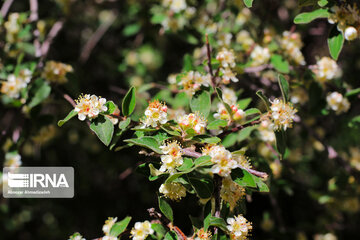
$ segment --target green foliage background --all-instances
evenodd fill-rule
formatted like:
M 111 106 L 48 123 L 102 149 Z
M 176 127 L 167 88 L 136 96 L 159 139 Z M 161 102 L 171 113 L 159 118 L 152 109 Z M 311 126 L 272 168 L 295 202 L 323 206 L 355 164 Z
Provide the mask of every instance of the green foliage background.
M 52 44 L 47 58 L 71 64 L 75 72 L 69 76 L 69 82 L 60 88 L 74 98 L 81 93 L 92 93 L 103 96 L 119 105 L 130 86 L 137 86 L 137 103 L 135 117 L 140 117 L 149 98 L 160 91 L 151 84 L 165 84 L 169 74 L 181 72 L 193 50 L 204 45 L 204 35 L 190 24 L 183 31 L 162 33 L 150 10 L 158 2 L 145 0 L 95 1 L 39 0 L 39 18 L 45 20 L 49 28 L 56 20 L 64 20 L 64 26 Z M 243 203 L 247 218 L 255 226 L 251 239 L 312 239 L 315 234 L 334 232 L 339 239 L 356 239 L 360 237 L 359 174 L 356 170 L 346 171 L 349 165 L 337 159 L 329 159 L 327 150 L 315 150 L 313 133 L 322 128 L 321 140 L 340 152 L 347 152 L 349 146 L 359 147 L 360 133 L 357 123 L 350 124 L 352 119 L 360 114 L 359 95 L 354 95 L 351 99 L 352 109 L 346 114 L 337 116 L 332 112 L 324 114 L 325 105 L 324 98 L 325 94 L 318 85 L 308 87 L 310 99 L 298 114 L 308 122 L 295 123 L 288 135 L 286 158 L 282 161 L 283 168 L 281 178 L 275 179 L 270 175 L 270 193 L 255 193 Z M 132 216 L 134 221 L 148 219 L 146 209 L 157 205 L 157 197 L 154 193 L 158 191 L 159 183 L 148 181 L 147 177 L 135 172 L 136 165 L 146 160 L 146 156 L 138 154 L 139 148 L 125 148 L 118 152 L 110 151 L 92 134 L 83 122 L 74 120 L 57 129 L 55 138 L 44 144 L 36 144 L 29 138 L 18 138 L 23 164 L 27 166 L 73 166 L 75 170 L 75 197 L 71 199 L 0 199 L 0 239 L 65 239 L 74 232 L 81 232 L 89 239 L 100 237 L 102 224 L 108 216 L 117 216 L 121 219 L 128 215 Z M 40 128 L 63 118 L 73 108 L 55 91 L 51 91 L 51 98 L 34 108 L 27 117 L 17 109 L 0 105 L 0 127 L 1 131 L 0 144 L 5 147 L 8 139 L 14 139 L 12 133 L 19 128 L 28 136 L 35 136 Z M 306 10 L 310 10 L 311 6 L 300 8 L 295 0 L 286 1 L 274 0 L 267 1 L 255 0 L 251 12 L 260 18 L 249 19 L 254 34 L 262 38 L 264 28 L 272 26 L 279 34 L 295 26 L 293 22 L 296 15 Z M 308 65 L 315 64 L 317 56 L 330 56 L 326 43 L 331 27 L 325 19 L 319 19 L 305 25 L 296 25 L 296 31 L 300 32 L 304 45 L 302 51 Z M 343 72 L 342 78 L 333 84 L 334 89 L 344 83 L 356 88 L 360 87 L 359 77 L 360 73 L 359 40 L 350 43 L 346 42 L 338 60 Z M 263 84 L 260 78 L 245 73 L 233 87 L 243 89 L 242 98 L 252 97 L 251 107 L 260 107 L 255 91 L 262 88 L 268 96 L 281 96 L 277 83 Z M 191 225 L 187 215 L 196 216 L 200 214 L 197 199 L 190 195 L 180 202 L 172 202 L 176 224 L 187 234 L 191 234 Z M 80 58 L 84 46 L 98 28 L 102 26 L 109 13 L 117 17 L 86 58 Z M 253 145 L 248 151 L 255 168 L 271 174 L 268 161 L 258 153 L 258 149 Z M 148 58 L 146 64 L 140 62 L 131 67 L 126 61 L 126 56 L 131 50 Z M 28 1 L 15 1 L 11 7 L 10 12 L 29 12 Z M 189 1 L 196 9 L 201 9 L 208 1 Z M 310 84 L 312 78 L 307 71 L 298 80 Z M 236 12 L 236 8 L 229 2 L 226 8 Z M 240 149 L 243 144 L 239 144 L 231 150 Z M 129 133 L 124 138 L 132 138 Z M 257 140 L 250 138 L 249 142 Z

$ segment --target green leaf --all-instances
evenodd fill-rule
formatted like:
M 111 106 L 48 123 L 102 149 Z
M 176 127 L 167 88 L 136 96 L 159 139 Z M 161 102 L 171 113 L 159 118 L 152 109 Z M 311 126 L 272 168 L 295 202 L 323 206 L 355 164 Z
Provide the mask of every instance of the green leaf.
M 185 72 L 191 71 L 193 68 L 193 64 L 191 56 L 189 54 L 185 54 L 184 56 L 183 65 L 184 67 L 183 68 Z
M 105 105 L 107 108 L 107 110 L 105 114 L 113 114 L 117 108 L 117 105 L 112 101 L 108 101 L 108 103 L 107 101 Z
M 251 8 L 253 3 L 253 0 L 243 0 L 245 5 L 247 6 L 245 7 Z
M 279 72 L 284 73 L 289 73 L 289 64 L 287 60 L 283 59 L 282 55 L 274 54 L 271 57 L 271 63 L 275 69 Z
M 226 127 L 228 123 L 228 121 L 219 119 L 213 121 L 207 125 L 207 129 L 211 130 L 220 129 L 222 127 Z
M 169 134 L 173 136 L 181 136 L 181 133 L 175 130 L 174 130 L 170 128 L 172 127 L 168 126 L 161 125 L 160 128 L 167 132 Z
M 99 115 L 96 119 L 92 120 L 91 125 L 90 123 L 90 128 L 105 145 L 107 146 L 110 144 L 114 131 L 114 126 L 110 120 L 110 119 L 105 116 L 101 115 Z
M 264 183 L 262 179 L 256 176 L 252 175 L 253 178 L 256 183 L 257 187 L 260 192 L 269 192 L 269 190 L 268 186 Z
M 210 198 L 213 192 L 214 187 L 213 184 L 212 179 L 204 175 L 202 175 L 198 173 L 195 174 L 197 175 L 192 174 L 188 174 L 188 179 L 190 183 L 194 189 L 197 195 L 201 198 L 205 199 Z
M 197 142 L 204 143 L 215 144 L 221 141 L 221 139 L 217 137 L 214 136 L 214 137 L 207 135 L 197 135 L 193 137 L 192 140 L 199 141 Z
M 58 126 L 60 127 L 72 118 L 78 114 L 78 112 L 77 112 L 73 109 L 63 120 L 59 120 L 58 122 Z
M 130 89 L 125 96 L 122 102 L 122 109 L 124 116 L 128 116 L 134 111 L 136 103 L 136 92 L 135 87 L 131 87 Z
M 36 80 L 30 89 L 30 94 L 33 95 L 28 105 L 29 108 L 32 108 L 39 104 L 46 99 L 49 95 L 51 91 L 51 88 L 48 83 L 44 80 L 39 78 L 39 79 Z
M 121 130 L 125 130 L 129 125 L 131 121 L 131 120 L 132 119 L 128 118 L 124 120 L 119 122 L 119 127 Z
M 258 90 L 256 93 L 256 95 L 258 95 L 264 103 L 268 111 L 270 110 L 270 103 L 267 97 L 265 97 L 265 96 L 261 90 Z
M 156 233 L 157 239 L 163 239 L 164 235 L 166 234 L 166 230 L 164 226 L 161 224 L 157 223 L 153 223 L 152 222 L 151 227 Z
M 249 108 L 251 109 L 247 109 L 245 112 L 245 113 L 247 116 L 250 115 L 257 114 L 261 114 L 261 111 L 259 109 L 255 108 Z
M 166 15 L 162 14 L 156 14 L 152 16 L 150 21 L 151 21 L 152 24 L 159 24 L 163 22 L 166 18 Z
M 120 221 L 121 222 L 116 222 L 111 228 L 110 232 L 110 236 L 118 237 L 120 234 L 124 232 L 128 225 L 131 220 L 131 218 L 132 217 L 128 216 L 127 217 Z
M 238 169 L 233 169 L 231 172 L 231 177 L 233 180 L 235 182 L 241 186 L 244 187 L 249 187 L 256 188 L 256 182 L 254 179 L 252 174 L 243 169 L 237 168 Z
M 164 238 L 164 240 L 178 240 L 176 233 L 174 231 L 170 231 L 168 232 L 167 232 Z
M 286 138 L 285 131 L 281 129 L 280 131 L 275 131 L 276 142 L 276 146 L 278 151 L 281 155 L 284 155 L 286 148 Z
M 226 109 L 229 115 L 232 116 L 232 111 L 230 106 L 228 105 L 230 104 L 225 103 L 222 96 L 224 95 L 222 95 L 222 91 L 221 89 L 217 87 L 216 90 L 215 88 L 218 97 L 221 102 L 222 102 Z
M 135 24 L 127 25 L 123 30 L 123 35 L 126 36 L 131 36 L 139 32 L 141 27 L 140 24 L 136 23 Z
M 317 2 L 320 7 L 323 7 L 327 5 L 328 4 L 328 0 L 320 0 Z
M 183 158 L 183 164 L 179 167 L 176 169 L 181 172 L 182 172 L 190 170 L 193 166 L 194 164 L 191 158 L 185 158 L 187 157 Z
M 222 141 L 222 144 L 225 148 L 233 146 L 237 141 L 238 135 L 239 134 L 235 133 L 236 132 L 228 134 Z
M 169 177 L 165 180 L 165 184 L 173 182 L 175 180 L 181 176 L 187 173 L 185 172 L 178 172 L 176 173 L 175 173 L 171 175 L 169 175 Z
M 284 102 L 288 102 L 289 100 L 289 85 L 287 81 L 283 75 L 281 74 L 279 74 L 278 77 L 278 81 L 282 94 Z
M 202 116 L 206 118 L 209 115 L 211 106 L 211 101 L 209 92 L 204 90 L 200 90 L 195 93 L 190 102 L 190 107 L 193 113 L 194 112 L 199 112 Z
M 328 18 L 330 14 L 329 13 L 327 9 L 320 9 L 322 8 L 315 10 L 311 12 L 305 12 L 300 14 L 295 17 L 294 22 L 296 24 L 303 24 L 308 23 L 318 18 Z
M 164 214 L 164 216 L 172 222 L 173 222 L 173 211 L 171 207 L 163 198 L 159 197 L 158 198 L 159 203 L 159 207 L 160 211 Z
M 204 221 L 204 230 L 206 224 L 206 229 L 208 229 L 208 227 L 213 226 L 217 227 L 226 232 L 228 232 L 227 225 L 224 219 L 209 215 Z
M 162 152 L 160 148 L 159 149 L 159 144 L 157 140 L 154 138 L 149 136 L 145 136 L 140 138 L 129 139 L 123 140 L 126 142 L 133 143 L 131 144 L 137 145 L 139 146 L 148 148 L 157 153 L 162 154 Z
M 194 161 L 194 163 L 195 167 L 208 166 L 214 164 L 211 161 L 211 157 L 209 156 L 202 156 L 198 158 Z
M 327 41 L 331 57 L 335 60 L 337 60 L 342 49 L 344 42 L 344 38 L 343 33 L 338 31 L 336 26 L 331 30 Z
M 348 122 L 348 126 L 351 128 L 356 128 L 360 127 L 360 115 L 354 117 Z
M 242 110 L 246 109 L 251 102 L 253 100 L 250 98 L 244 98 L 246 99 L 242 99 L 237 102 L 238 108 L 242 109 Z
M 238 133 L 237 141 L 240 142 L 246 139 L 250 136 L 251 132 L 257 128 L 256 124 L 255 126 L 252 126 L 246 127 L 243 129 Z
M 351 90 L 346 93 L 345 96 L 346 97 L 352 97 L 352 96 L 360 94 L 360 88 L 356 88 L 356 89 Z

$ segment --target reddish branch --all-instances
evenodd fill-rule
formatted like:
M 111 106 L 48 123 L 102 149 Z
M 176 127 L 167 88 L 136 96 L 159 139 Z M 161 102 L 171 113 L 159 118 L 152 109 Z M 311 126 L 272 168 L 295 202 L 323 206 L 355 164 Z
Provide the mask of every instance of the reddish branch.
M 45 59 L 47 55 L 51 45 L 54 39 L 58 34 L 62 28 L 64 23 L 64 21 L 60 20 L 61 21 L 57 21 L 52 27 L 44 42 L 41 46 L 40 50 L 41 54 L 41 60 Z
M 157 219 L 162 225 L 175 232 L 176 233 L 179 240 L 187 240 L 187 238 L 185 234 L 176 226 L 174 226 L 170 220 L 165 217 L 160 213 L 155 210 L 154 208 L 151 208 L 147 210 L 149 213 L 150 217 Z
M 38 1 L 36 0 L 30 0 L 30 11 L 31 13 L 29 19 L 30 22 L 37 21 L 38 19 Z
M 211 54 L 211 49 L 208 38 L 208 34 L 206 34 L 206 47 L 207 51 L 208 65 L 210 76 L 211 74 L 212 85 L 215 89 L 216 85 L 216 76 L 218 75 L 219 69 L 217 71 L 215 75 L 214 75 L 212 67 Z
M 3 17 L 1 18 L 5 18 L 14 0 L 6 0 L 2 6 L 0 12 L 1 16 Z
M 81 52 L 79 59 L 82 63 L 86 62 L 90 55 L 92 51 L 96 45 L 104 35 L 116 19 L 116 14 L 115 14 L 107 21 L 103 22 L 95 32 L 89 39 L 84 46 Z
M 268 174 L 264 172 L 257 171 L 252 169 L 240 166 L 239 168 L 243 169 L 256 176 L 266 179 L 268 176 Z M 183 154 L 188 156 L 198 158 L 202 156 L 202 154 L 195 151 L 189 148 L 186 148 L 182 150 Z

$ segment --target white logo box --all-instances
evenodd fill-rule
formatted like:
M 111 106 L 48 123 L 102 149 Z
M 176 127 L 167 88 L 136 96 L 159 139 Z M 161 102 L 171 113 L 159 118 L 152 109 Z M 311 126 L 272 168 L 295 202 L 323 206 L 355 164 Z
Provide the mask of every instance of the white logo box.
M 3 170 L 2 183 L 3 181 L 3 194 L 4 198 L 74 198 L 74 171 L 73 167 L 23 167 L 13 168 L 5 167 Z

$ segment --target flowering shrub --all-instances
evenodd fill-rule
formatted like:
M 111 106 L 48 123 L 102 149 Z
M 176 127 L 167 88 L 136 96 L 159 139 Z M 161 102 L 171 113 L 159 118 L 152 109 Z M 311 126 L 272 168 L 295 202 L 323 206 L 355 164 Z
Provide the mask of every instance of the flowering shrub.
M 286 239 L 354 239 L 359 236 L 355 222 L 359 218 L 360 196 L 359 105 L 360 88 L 356 73 L 360 70 L 356 53 L 360 28 L 359 5 L 356 1 L 309 0 L 305 1 L 279 1 L 275 4 L 249 0 L 239 1 L 205 1 L 175 0 L 153 1 L 96 1 L 89 3 L 57 0 L 48 4 L 55 14 L 34 0 L 30 0 L 30 11 L 24 3 L 15 3 L 5 0 L 1 9 L 0 43 L 2 47 L 0 63 L 1 131 L 0 140 L 4 158 L 3 165 L 15 173 L 20 166 L 36 166 L 42 157 L 47 160 L 40 164 L 74 166 L 77 179 L 87 177 L 77 189 L 73 201 L 82 200 L 74 209 L 86 209 L 86 215 L 77 218 L 75 210 L 70 209 L 44 213 L 41 219 L 47 226 L 36 234 L 37 238 L 68 238 L 74 240 L 93 239 L 113 240 L 128 238 L 136 240 L 152 239 Z M 21 212 L 11 216 L 18 202 L 12 199 L 1 199 L 0 210 L 5 217 L 7 237 L 31 221 L 40 210 L 25 205 Z M 66 230 L 56 231 L 60 226 L 53 214 L 66 211 Z M 136 175 L 126 189 L 116 189 L 112 184 L 125 184 L 129 175 Z M 85 208 L 89 199 L 98 201 L 96 207 Z M 100 224 L 109 212 L 115 217 L 108 217 L 101 230 Z M 91 22 L 99 25 L 96 30 L 86 26 Z M 0 185 L 7 184 L 7 176 L 3 175 Z M 28 239 L 26 230 L 17 236 Z M 329 35 L 325 34 L 329 25 L 333 25 Z M 132 196 L 136 188 L 139 195 Z M 74 220 L 84 220 L 80 225 Z

